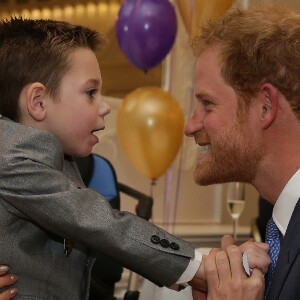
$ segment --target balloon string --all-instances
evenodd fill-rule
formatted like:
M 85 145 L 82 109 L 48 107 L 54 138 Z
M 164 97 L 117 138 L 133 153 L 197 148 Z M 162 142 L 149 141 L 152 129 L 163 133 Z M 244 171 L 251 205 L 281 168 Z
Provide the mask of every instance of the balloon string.
M 168 230 L 170 221 L 170 213 L 171 199 L 172 181 L 172 169 L 169 169 L 166 174 L 165 179 L 164 198 L 165 199 L 164 204 L 164 224 L 165 230 L 169 231 Z
M 150 195 L 153 199 L 153 193 L 154 187 L 156 184 L 156 180 L 154 179 L 152 179 L 150 185 Z
M 183 161 L 186 143 L 186 139 L 184 139 L 180 150 L 179 159 L 179 164 L 177 174 L 177 178 L 175 196 L 174 209 L 173 214 L 172 233 L 174 233 L 177 217 L 179 198 L 182 171 Z M 194 93 L 194 84 L 193 84 L 190 90 L 190 99 L 188 107 L 188 115 L 190 115 L 193 109 L 194 105 L 194 98 L 195 100 Z M 192 35 L 192 31 L 194 12 L 194 8 L 195 4 L 194 0 L 190 0 L 190 26 L 189 31 L 190 35 Z M 190 75 L 193 76 L 193 74 Z
M 175 60 L 175 55 L 176 47 L 174 46 L 168 54 L 164 61 L 163 68 L 162 89 L 166 91 L 171 94 L 172 94 L 173 88 L 173 82 L 172 77 Z M 171 199 L 172 183 L 172 173 L 170 169 L 166 172 L 165 176 L 164 193 L 164 205 L 163 209 L 164 221 L 164 228 L 168 231 L 169 224 L 170 220 Z M 171 0 L 170 2 L 173 4 Z M 175 39 L 175 43 L 176 45 L 176 41 Z
M 156 184 L 156 180 L 154 179 L 152 179 L 150 183 L 150 196 L 153 200 L 154 198 L 154 187 Z M 153 210 L 152 208 L 151 217 L 152 222 L 154 218 Z
M 163 68 L 163 73 L 162 88 L 166 91 L 172 94 L 173 90 L 174 84 L 172 76 L 175 62 L 176 47 L 174 46 L 169 53 L 164 61 Z M 172 180 L 173 182 L 172 175 L 172 170 L 171 168 L 166 172 L 165 176 L 164 197 L 164 209 L 163 207 L 164 213 L 163 211 L 164 217 L 164 227 L 167 231 L 168 230 L 170 222 L 171 199 L 172 187 Z M 174 4 L 172 0 L 170 0 L 171 4 Z M 175 39 L 175 43 L 176 45 L 176 41 Z
M 177 217 L 177 212 L 179 200 L 179 196 L 181 180 L 182 169 L 183 159 L 183 147 L 181 147 L 179 157 L 179 165 L 177 173 L 177 179 L 176 186 L 175 199 L 173 216 L 172 231 L 173 234 L 175 230 L 176 221 Z

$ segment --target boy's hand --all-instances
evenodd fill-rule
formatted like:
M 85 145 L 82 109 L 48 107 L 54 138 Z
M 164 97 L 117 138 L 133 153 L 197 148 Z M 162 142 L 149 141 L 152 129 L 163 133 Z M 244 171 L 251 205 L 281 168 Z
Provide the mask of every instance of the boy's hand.
M 9 270 L 10 269 L 6 266 L 0 266 L 0 288 L 8 287 L 9 286 L 13 284 L 17 281 L 17 277 L 16 276 L 11 274 L 7 274 Z M 16 296 L 17 290 L 16 288 L 8 288 L 8 289 L 1 293 L 0 294 L 0 300 L 6 300 L 11 299 Z
M 239 247 L 242 253 L 246 251 L 248 255 L 248 260 L 250 268 L 253 269 L 257 268 L 261 270 L 263 274 L 267 274 L 268 268 L 271 262 L 271 260 L 268 254 L 269 246 L 268 244 L 259 242 L 255 242 L 253 241 L 255 240 L 251 239 L 246 242 L 240 245 Z M 223 249 L 225 252 L 229 245 L 234 245 L 235 243 L 234 239 L 229 235 L 225 235 L 222 239 L 221 244 L 222 251 Z
M 205 292 L 203 292 L 199 290 L 192 288 L 192 294 L 193 300 L 207 300 L 207 293 Z

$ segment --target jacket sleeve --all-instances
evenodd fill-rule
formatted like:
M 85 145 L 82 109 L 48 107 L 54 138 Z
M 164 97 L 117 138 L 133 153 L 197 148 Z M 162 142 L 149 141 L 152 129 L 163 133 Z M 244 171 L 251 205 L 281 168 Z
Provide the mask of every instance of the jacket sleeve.
M 3 137 L 4 141 L 0 147 L 0 197 L 7 209 L 23 218 L 36 223 L 40 226 L 62 237 L 71 239 L 84 244 L 109 256 L 121 264 L 157 284 L 168 286 L 174 284 L 185 270 L 190 260 L 194 255 L 194 248 L 188 243 L 172 235 L 150 223 L 128 212 L 122 212 L 112 209 L 106 200 L 93 190 L 79 187 L 63 173 L 64 163 L 63 153 L 56 139 L 50 134 L 36 130 L 22 130 L 24 126 L 20 125 L 11 139 L 11 131 L 9 140 L 5 141 L 5 133 Z M 11 146 L 5 147 L 6 141 Z

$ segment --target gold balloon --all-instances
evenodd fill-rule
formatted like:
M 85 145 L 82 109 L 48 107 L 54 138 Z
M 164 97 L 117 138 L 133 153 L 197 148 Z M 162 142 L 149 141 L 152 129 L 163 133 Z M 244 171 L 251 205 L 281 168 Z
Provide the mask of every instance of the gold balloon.
M 141 174 L 150 179 L 154 180 L 164 174 L 175 158 L 182 142 L 184 121 L 183 114 L 177 101 L 168 93 L 157 87 L 143 87 L 135 90 L 127 95 L 120 106 L 117 119 L 117 131 L 120 143 L 129 160 L 132 164 Z

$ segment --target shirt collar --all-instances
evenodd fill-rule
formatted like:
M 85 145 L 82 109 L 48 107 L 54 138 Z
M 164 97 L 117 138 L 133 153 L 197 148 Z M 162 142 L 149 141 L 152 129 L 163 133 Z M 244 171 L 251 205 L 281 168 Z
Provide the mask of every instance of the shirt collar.
M 300 170 L 298 170 L 292 177 L 288 182 L 282 191 L 277 200 L 274 207 L 272 216 L 275 223 L 283 236 L 285 235 L 286 231 L 294 209 L 300 196 L 299 184 L 300 180 Z

